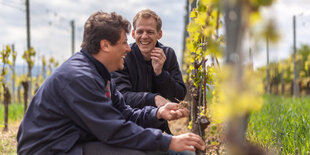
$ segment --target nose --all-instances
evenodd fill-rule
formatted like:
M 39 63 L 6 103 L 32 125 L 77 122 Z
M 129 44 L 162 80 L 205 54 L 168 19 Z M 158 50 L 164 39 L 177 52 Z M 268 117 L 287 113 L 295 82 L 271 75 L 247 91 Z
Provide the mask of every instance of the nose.
M 145 38 L 148 36 L 147 32 L 143 32 L 142 36 L 140 37 Z

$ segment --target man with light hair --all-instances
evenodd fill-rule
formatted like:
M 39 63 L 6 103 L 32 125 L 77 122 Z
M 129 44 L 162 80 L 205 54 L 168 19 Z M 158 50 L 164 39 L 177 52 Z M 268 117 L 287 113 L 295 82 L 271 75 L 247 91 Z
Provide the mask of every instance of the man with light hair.
M 133 20 L 133 26 L 134 28 L 131 33 L 133 38 L 135 39 L 135 43 L 131 44 L 131 52 L 127 54 L 124 65 L 124 69 L 116 72 L 112 72 L 112 79 L 116 84 L 118 90 L 123 94 L 127 104 L 134 108 L 141 108 L 148 106 L 160 107 L 165 105 L 169 100 L 175 102 L 179 100 L 183 100 L 186 94 L 186 90 L 176 57 L 175 52 L 172 48 L 165 46 L 161 43 L 158 40 L 162 37 L 163 33 L 161 29 L 162 25 L 162 20 L 154 11 L 147 9 L 138 12 Z M 168 133 L 171 134 L 167 121 L 159 128 Z

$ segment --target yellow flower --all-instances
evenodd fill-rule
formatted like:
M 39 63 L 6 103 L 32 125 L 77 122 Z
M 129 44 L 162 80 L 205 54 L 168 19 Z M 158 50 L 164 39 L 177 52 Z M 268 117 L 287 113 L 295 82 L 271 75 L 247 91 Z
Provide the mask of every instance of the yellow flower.
M 249 69 L 245 68 L 243 74 L 241 81 L 242 81 L 240 85 L 236 84 L 238 83 L 235 77 L 237 77 L 235 73 L 231 67 L 223 66 L 223 72 L 217 74 L 216 84 L 216 90 L 212 93 L 214 94 L 210 108 L 211 114 L 212 114 L 212 118 L 214 122 L 220 122 L 225 121 L 233 117 L 240 116 L 252 111 L 256 111 L 262 108 L 263 102 L 262 94 L 263 92 L 263 87 L 262 78 L 258 72 L 255 72 Z
M 190 121 L 188 126 L 188 130 L 189 128 L 191 131 L 192 127 L 192 121 Z

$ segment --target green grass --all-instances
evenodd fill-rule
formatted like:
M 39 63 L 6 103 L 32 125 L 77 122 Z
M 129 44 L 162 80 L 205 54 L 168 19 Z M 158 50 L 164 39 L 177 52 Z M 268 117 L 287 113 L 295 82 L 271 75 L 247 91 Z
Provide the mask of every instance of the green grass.
M 310 98 L 296 98 L 277 96 L 264 96 L 265 103 L 261 111 L 254 113 L 250 116 L 248 131 L 247 136 L 249 140 L 266 148 L 267 149 L 275 149 L 280 154 L 309 154 L 310 150 Z
M 10 104 L 9 107 L 9 122 L 8 122 L 10 126 L 10 122 L 20 121 L 22 119 L 24 112 L 23 113 L 24 109 L 24 108 L 23 104 Z M 4 126 L 4 106 L 1 102 L 0 107 L 0 128 L 3 128 Z

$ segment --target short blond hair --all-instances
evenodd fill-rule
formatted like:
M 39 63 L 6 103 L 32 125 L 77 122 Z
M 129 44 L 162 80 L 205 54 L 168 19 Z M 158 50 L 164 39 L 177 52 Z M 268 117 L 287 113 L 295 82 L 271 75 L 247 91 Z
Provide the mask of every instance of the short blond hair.
M 154 18 L 157 24 L 157 31 L 160 31 L 162 26 L 162 21 L 160 17 L 153 11 L 149 9 L 144 9 L 146 10 L 142 10 L 137 13 L 133 20 L 133 26 L 135 30 L 136 28 L 136 23 L 138 19 L 142 18 L 146 18 L 146 19 L 150 18 Z

